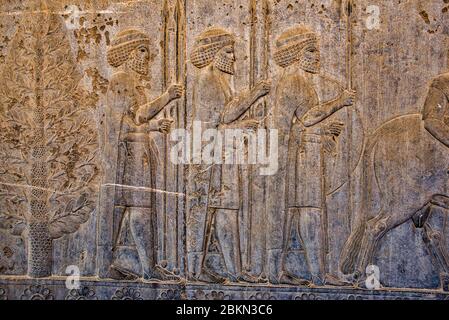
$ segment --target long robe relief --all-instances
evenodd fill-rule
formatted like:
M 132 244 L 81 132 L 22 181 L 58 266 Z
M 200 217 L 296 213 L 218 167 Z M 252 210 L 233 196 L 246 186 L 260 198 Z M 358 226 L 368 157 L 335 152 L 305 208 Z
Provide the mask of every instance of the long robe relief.
M 8 1 L 0 5 L 0 205 L 0 299 L 315 299 L 449 299 L 449 54 L 448 7 L 442 0 L 401 2 L 361 0 L 280 0 L 200 1 L 180 0 L 101 2 L 97 4 L 74 4 L 69 1 L 33 0 L 20 2 Z M 62 276 L 77 275 L 82 287 L 68 288 Z

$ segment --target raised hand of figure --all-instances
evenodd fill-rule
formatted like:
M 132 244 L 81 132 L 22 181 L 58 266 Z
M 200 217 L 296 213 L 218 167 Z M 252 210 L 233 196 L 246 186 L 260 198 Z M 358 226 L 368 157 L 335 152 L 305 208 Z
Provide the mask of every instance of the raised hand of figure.
M 341 96 L 341 100 L 344 106 L 350 106 L 354 105 L 356 96 L 356 92 L 352 90 L 344 90 Z
M 444 118 L 443 116 L 443 121 L 445 125 L 449 126 L 449 116 L 445 116 Z
M 331 136 L 338 137 L 341 133 L 342 132 L 344 127 L 344 123 L 340 122 L 332 122 L 328 124 L 323 128 L 324 132 L 325 135 L 329 135 Z
M 172 84 L 168 89 L 168 93 L 170 101 L 171 100 L 177 99 L 181 97 L 183 93 L 184 89 L 185 88 L 181 85 L 177 84 Z
M 256 84 L 256 85 L 253 90 L 258 98 L 262 97 L 266 95 L 270 92 L 271 88 L 271 81 L 269 80 L 263 80 Z
M 167 134 L 170 132 L 171 126 L 174 121 L 173 119 L 163 118 L 158 120 L 158 130 L 162 133 Z
M 243 121 L 243 125 L 244 129 L 252 130 L 256 130 L 258 127 L 260 123 L 261 122 L 253 119 L 248 119 L 250 120 L 245 120 Z

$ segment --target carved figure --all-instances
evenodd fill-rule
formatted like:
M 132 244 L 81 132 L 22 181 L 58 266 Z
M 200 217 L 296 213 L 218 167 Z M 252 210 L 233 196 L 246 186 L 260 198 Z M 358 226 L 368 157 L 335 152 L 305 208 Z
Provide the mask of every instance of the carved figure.
M 176 280 L 180 278 L 157 265 L 157 214 L 155 206 L 155 181 L 157 173 L 158 149 L 150 134 L 154 130 L 165 134 L 169 132 L 172 119 L 154 119 L 158 114 L 171 101 L 182 96 L 183 88 L 179 85 L 172 85 L 166 92 L 156 99 L 149 102 L 141 78 L 148 76 L 150 57 L 150 38 L 137 29 L 128 29 L 117 34 L 107 52 L 108 63 L 116 69 L 110 81 L 107 96 L 108 105 L 106 113 L 104 150 L 103 151 L 105 174 L 104 183 L 115 185 L 115 192 L 107 196 L 113 199 L 113 208 L 108 207 L 108 210 L 118 210 L 122 217 L 115 244 L 113 260 L 110 270 L 110 276 L 119 279 L 134 279 L 141 276 L 145 279 Z M 131 256 L 136 252 L 141 266 L 134 266 Z M 130 244 L 135 246 L 135 250 L 129 250 Z
M 195 216 L 203 222 L 205 231 L 201 232 L 201 245 L 196 247 L 201 250 L 196 259 L 196 279 L 209 282 L 223 282 L 227 279 L 232 282 L 242 281 L 253 282 L 258 281 L 242 271 L 239 234 L 239 221 L 238 214 L 241 203 L 241 186 L 239 180 L 239 168 L 237 164 L 214 164 L 212 165 L 193 165 L 190 172 L 191 184 L 189 197 L 190 219 Z M 201 122 L 203 130 L 211 128 L 220 130 L 234 128 L 255 129 L 259 122 L 251 119 L 241 120 L 241 116 L 259 99 L 269 92 L 270 84 L 267 80 L 259 83 L 250 91 L 235 93 L 232 88 L 230 82 L 234 72 L 235 55 L 234 50 L 234 37 L 226 31 L 219 28 L 210 28 L 202 33 L 197 39 L 191 55 L 191 63 L 199 69 L 196 76 L 193 94 L 193 120 Z M 213 228 L 215 230 L 217 239 L 220 245 L 227 271 L 227 277 L 222 277 L 206 266 L 206 256 Z
M 277 127 L 280 131 L 281 136 L 288 135 L 288 154 L 286 172 L 286 218 L 284 230 L 284 244 L 279 282 L 288 284 L 303 285 L 308 285 L 309 281 L 301 279 L 286 271 L 284 266 L 288 248 L 290 234 L 295 223 L 305 248 L 306 256 L 313 284 L 333 283 L 336 281 L 325 275 L 325 239 L 327 231 L 325 227 L 325 194 L 323 176 L 323 152 L 333 153 L 335 149 L 336 140 L 343 128 L 343 123 L 333 122 L 323 125 L 323 121 L 342 108 L 353 105 L 355 94 L 351 91 L 343 91 L 335 100 L 320 102 L 312 81 L 312 75 L 319 73 L 320 65 L 320 56 L 318 38 L 315 32 L 304 26 L 296 26 L 283 32 L 276 41 L 275 61 L 283 70 L 276 91 L 276 106 L 275 112 Z

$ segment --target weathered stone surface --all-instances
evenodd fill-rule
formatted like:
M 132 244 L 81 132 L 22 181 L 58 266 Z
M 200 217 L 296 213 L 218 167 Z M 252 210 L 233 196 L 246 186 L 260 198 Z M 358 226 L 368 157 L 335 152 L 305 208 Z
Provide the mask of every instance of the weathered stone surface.
M 447 299 L 449 288 L 449 192 L 448 187 L 449 141 L 448 4 L 442 0 L 401 2 L 360 0 L 249 0 L 71 1 L 2 1 L 0 12 L 0 299 Z

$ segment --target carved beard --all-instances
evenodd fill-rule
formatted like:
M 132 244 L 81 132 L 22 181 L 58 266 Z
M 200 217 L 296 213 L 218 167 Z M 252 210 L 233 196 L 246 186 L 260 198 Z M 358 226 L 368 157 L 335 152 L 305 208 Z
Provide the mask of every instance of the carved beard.
M 221 71 L 228 74 L 233 75 L 234 73 L 234 62 L 233 60 L 228 58 L 227 56 L 223 54 L 218 54 L 214 61 L 214 66 Z
M 302 56 L 300 60 L 299 59 L 299 64 L 300 68 L 307 72 L 309 72 L 315 74 L 319 73 L 320 65 L 320 60 L 318 59 L 312 59 Z
M 129 57 L 129 58 L 127 62 L 126 62 L 128 67 L 132 70 L 141 75 L 146 76 L 149 74 L 149 70 L 148 59 L 144 58 L 140 58 L 140 57 L 133 54 Z

